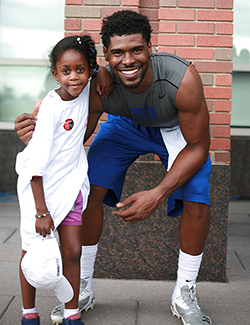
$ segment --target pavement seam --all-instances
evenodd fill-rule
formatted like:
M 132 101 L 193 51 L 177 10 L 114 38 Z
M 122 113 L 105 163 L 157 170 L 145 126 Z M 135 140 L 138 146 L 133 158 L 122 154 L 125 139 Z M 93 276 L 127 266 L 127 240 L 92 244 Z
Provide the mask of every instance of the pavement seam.
M 16 233 L 17 229 L 17 228 L 3 241 L 3 245 L 4 244 Z
M 236 251 L 234 251 L 235 254 L 240 263 L 244 270 L 246 270 L 246 268 L 240 258 Z
M 4 315 L 8 309 L 15 297 L 16 296 L 12 296 L 12 297 L 6 307 L 3 311 L 1 315 L 0 316 L 0 321 L 1 321 Z

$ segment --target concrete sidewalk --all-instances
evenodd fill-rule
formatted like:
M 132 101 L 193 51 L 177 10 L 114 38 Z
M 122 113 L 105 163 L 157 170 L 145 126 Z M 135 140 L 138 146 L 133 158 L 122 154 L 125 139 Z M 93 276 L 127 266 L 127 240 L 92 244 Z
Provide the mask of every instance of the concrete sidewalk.
M 239 201 L 230 201 L 229 208 L 229 230 L 227 260 L 227 283 L 220 283 L 202 282 L 198 283 L 198 301 L 204 312 L 210 316 L 214 325 L 245 325 L 250 324 L 249 314 L 250 282 L 250 201 Z M 94 279 L 94 284 L 96 296 L 96 304 L 94 309 L 82 314 L 82 319 L 86 325 L 126 325 L 130 324 L 141 325 L 161 325 L 165 324 L 182 325 L 182 321 L 172 316 L 170 309 L 170 300 L 174 285 L 173 281 L 118 280 L 102 279 Z M 21 309 L 22 305 L 18 271 L 18 267 L 20 255 L 19 212 L 18 204 L 15 196 L 7 200 L 0 199 L 0 325 L 19 325 L 22 314 Z M 37 290 L 37 307 L 41 320 L 41 325 L 51 324 L 50 313 L 54 306 L 58 305 L 58 301 L 51 291 Z

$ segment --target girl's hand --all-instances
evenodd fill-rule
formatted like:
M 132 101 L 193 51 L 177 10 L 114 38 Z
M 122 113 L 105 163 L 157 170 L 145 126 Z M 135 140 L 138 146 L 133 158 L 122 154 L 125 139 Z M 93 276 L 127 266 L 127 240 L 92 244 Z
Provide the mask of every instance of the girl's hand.
M 36 218 L 36 222 L 35 226 L 36 228 L 36 232 L 40 234 L 41 236 L 45 237 L 52 232 L 50 231 L 55 229 L 53 220 L 50 214 L 49 214 L 44 217 L 38 218 Z
M 100 69 L 97 73 L 96 78 L 96 89 L 97 93 L 102 97 L 100 98 L 106 98 L 110 93 L 113 89 L 113 80 L 105 67 L 100 67 Z

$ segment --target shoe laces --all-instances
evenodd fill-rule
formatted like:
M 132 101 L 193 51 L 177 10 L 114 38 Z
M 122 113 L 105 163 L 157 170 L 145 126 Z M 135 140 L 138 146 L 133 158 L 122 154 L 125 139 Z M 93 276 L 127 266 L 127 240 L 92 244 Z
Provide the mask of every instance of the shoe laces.
M 184 290 L 180 293 L 182 293 L 182 297 L 183 301 L 187 304 L 190 310 L 196 313 L 201 313 L 200 308 L 198 305 L 196 297 L 196 288 L 193 286 L 191 286 L 187 291 L 185 287 Z

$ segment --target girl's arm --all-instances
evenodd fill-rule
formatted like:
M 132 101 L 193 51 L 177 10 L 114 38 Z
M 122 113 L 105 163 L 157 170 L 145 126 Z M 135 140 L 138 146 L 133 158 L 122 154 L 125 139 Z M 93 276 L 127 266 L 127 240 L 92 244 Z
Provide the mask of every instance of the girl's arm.
M 46 237 L 46 235 L 51 233 L 51 229 L 54 230 L 54 223 L 49 211 L 46 205 L 44 194 L 43 185 L 43 181 L 42 177 L 38 176 L 34 176 L 36 177 L 33 177 L 31 181 L 30 181 L 34 197 L 36 208 L 37 213 L 36 217 L 36 232 L 43 236 L 44 237 Z M 37 216 L 42 216 L 41 218 L 37 217 Z

